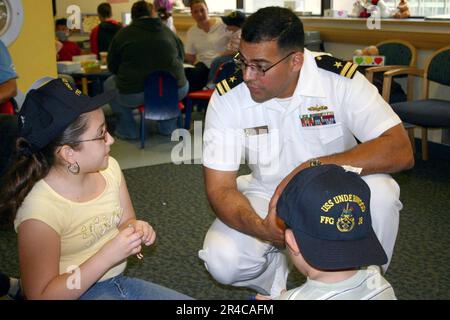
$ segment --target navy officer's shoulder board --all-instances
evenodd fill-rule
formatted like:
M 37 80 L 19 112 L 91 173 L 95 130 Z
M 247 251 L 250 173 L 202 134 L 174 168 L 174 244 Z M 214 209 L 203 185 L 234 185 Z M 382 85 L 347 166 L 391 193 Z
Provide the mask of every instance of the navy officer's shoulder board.
M 356 73 L 357 69 L 359 65 L 352 62 L 346 61 L 341 60 L 332 56 L 326 55 L 315 56 L 315 60 L 319 68 L 335 73 L 348 78 L 352 79 Z
M 233 74 L 222 80 L 216 84 L 216 89 L 219 95 L 223 95 L 231 90 L 238 85 L 243 82 L 242 72 L 238 71 Z

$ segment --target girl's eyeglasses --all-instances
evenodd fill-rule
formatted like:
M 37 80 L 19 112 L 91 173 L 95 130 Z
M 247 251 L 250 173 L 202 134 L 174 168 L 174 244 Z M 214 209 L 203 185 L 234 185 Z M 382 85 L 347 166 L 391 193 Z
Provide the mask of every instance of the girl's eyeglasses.
M 106 129 L 103 134 L 101 136 L 91 139 L 80 140 L 76 141 L 72 141 L 65 143 L 65 145 L 78 144 L 84 142 L 94 141 L 103 140 L 106 144 L 108 137 L 107 139 L 108 132 Z
M 75 144 L 83 142 L 87 142 L 92 141 L 103 140 L 106 144 L 107 140 L 107 137 L 108 131 L 105 131 L 102 135 L 96 138 L 91 139 L 81 140 L 71 142 L 71 143 Z

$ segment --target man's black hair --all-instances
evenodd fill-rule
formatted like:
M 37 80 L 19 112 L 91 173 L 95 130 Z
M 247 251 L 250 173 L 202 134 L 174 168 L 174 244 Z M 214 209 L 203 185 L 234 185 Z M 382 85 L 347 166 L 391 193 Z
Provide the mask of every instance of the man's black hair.
M 294 50 L 303 51 L 304 45 L 304 31 L 302 22 L 292 11 L 286 8 L 272 6 L 263 8 L 260 9 L 248 17 L 242 29 L 242 34 L 241 36 L 244 41 L 250 43 L 257 43 L 277 40 L 278 48 L 283 51 L 290 51 Z
M 100 17 L 105 18 L 110 18 L 112 15 L 112 8 L 110 4 L 105 2 L 100 4 L 99 4 L 97 8 L 97 12 Z
M 135 20 L 146 16 L 150 17 L 153 9 L 153 5 L 152 4 L 145 1 L 136 1 L 132 6 L 131 10 L 131 14 L 132 20 Z

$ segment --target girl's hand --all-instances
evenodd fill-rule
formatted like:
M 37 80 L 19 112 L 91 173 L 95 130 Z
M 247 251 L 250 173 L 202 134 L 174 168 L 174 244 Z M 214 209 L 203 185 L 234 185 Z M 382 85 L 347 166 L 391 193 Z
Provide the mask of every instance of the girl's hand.
M 128 222 L 128 226 L 129 228 L 133 228 L 136 232 L 142 232 L 142 236 L 141 240 L 144 245 L 149 246 L 153 244 L 156 238 L 156 233 L 151 225 L 147 222 L 140 220 L 132 220 Z
M 140 252 L 142 248 L 141 246 L 143 234 L 142 231 L 135 231 L 134 228 L 125 228 L 121 230 L 117 236 L 109 241 L 102 247 L 101 252 L 110 260 L 110 264 L 114 265 L 124 260 L 131 255 L 136 254 Z

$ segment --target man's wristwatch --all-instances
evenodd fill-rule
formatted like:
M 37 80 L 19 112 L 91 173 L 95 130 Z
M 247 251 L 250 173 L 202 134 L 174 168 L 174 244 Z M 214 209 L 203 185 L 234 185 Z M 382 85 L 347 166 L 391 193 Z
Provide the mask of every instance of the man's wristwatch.
M 322 165 L 322 162 L 317 158 L 313 158 L 309 160 L 309 167 L 313 167 Z

